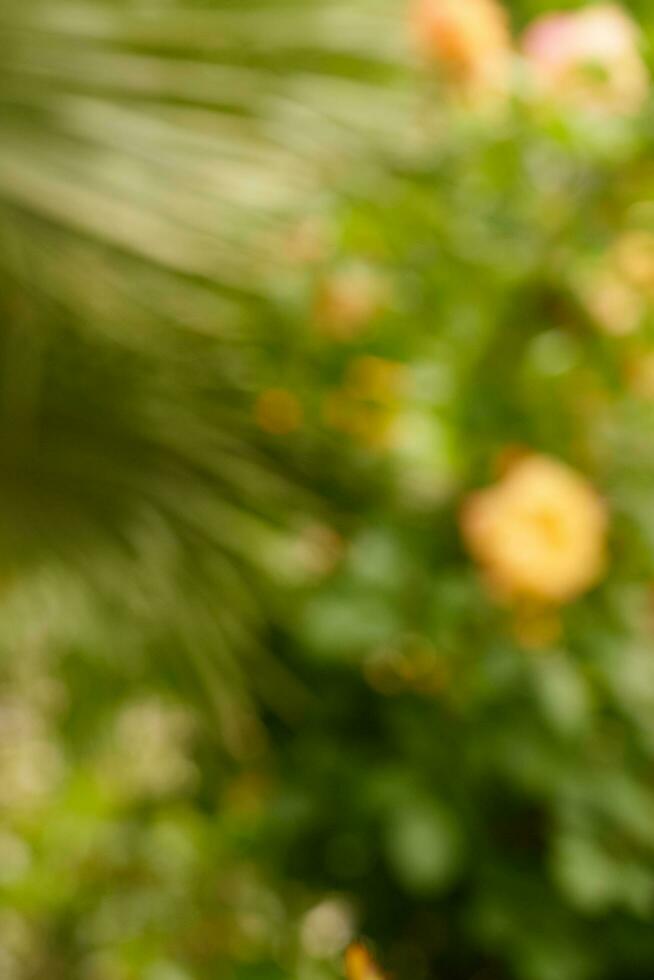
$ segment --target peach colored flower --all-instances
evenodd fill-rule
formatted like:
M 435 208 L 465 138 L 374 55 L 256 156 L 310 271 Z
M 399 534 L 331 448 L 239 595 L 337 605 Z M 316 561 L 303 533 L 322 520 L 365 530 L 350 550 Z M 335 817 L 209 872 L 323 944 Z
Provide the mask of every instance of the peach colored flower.
M 512 598 L 526 598 L 544 602 L 561 603 L 574 599 L 598 581 L 605 567 L 606 508 L 593 487 L 579 474 L 563 463 L 547 456 L 533 454 L 522 457 L 496 485 L 470 495 L 464 504 L 461 515 L 462 533 L 469 550 L 487 575 L 491 585 L 501 595 Z
M 411 25 L 418 45 L 425 58 L 440 65 L 447 77 L 470 93 L 480 95 L 496 93 L 506 88 L 511 58 L 511 40 L 506 10 L 495 0 L 415 0 L 411 10 Z
M 572 284 L 583 306 L 602 331 L 612 336 L 625 336 L 634 332 L 640 325 L 646 312 L 648 303 L 654 298 L 654 235 L 646 230 L 630 229 L 620 233 L 601 256 L 587 263 L 585 267 L 573 271 Z
M 334 272 L 322 282 L 317 292 L 314 305 L 314 321 L 323 334 L 336 341 L 347 342 L 359 336 L 383 310 L 389 300 L 389 289 L 387 281 L 372 268 L 362 263 L 352 263 Z
M 606 112 L 629 113 L 639 110 L 647 97 L 649 86 L 649 77 L 638 47 L 638 31 L 635 24 L 624 10 L 616 4 L 607 3 L 588 6 L 576 12 L 547 14 L 534 21 L 525 33 L 521 47 L 533 72 L 538 88 L 545 94 L 552 95 L 574 105 Z
M 579 283 L 579 293 L 582 304 L 601 331 L 612 336 L 627 336 L 637 329 L 645 311 L 645 306 L 643 298 L 630 282 L 610 263 L 601 263 L 598 268 L 582 277 Z
M 613 249 L 616 265 L 626 280 L 633 286 L 647 293 L 651 296 L 654 292 L 654 234 L 645 230 L 632 229 L 622 233 L 615 242 Z

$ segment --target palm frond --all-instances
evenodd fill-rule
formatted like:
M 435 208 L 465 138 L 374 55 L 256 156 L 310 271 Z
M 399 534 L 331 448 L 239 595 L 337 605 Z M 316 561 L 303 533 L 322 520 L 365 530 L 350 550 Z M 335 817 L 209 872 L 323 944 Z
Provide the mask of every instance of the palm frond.
M 405 39 L 397 34 L 397 3 L 282 0 L 276 3 L 220 1 L 209 7 L 180 2 L 151 8 L 102 0 L 77 3 L 0 0 L 0 281 L 1 351 L 0 557 L 21 594 L 31 595 L 31 581 L 80 585 L 89 602 L 102 604 L 110 618 L 138 622 L 138 642 L 183 650 L 196 668 L 234 746 L 251 712 L 242 664 L 256 647 L 260 618 L 256 583 L 276 565 L 288 515 L 305 504 L 261 448 L 249 422 L 255 337 L 247 326 L 274 300 L 281 239 L 290 220 L 322 205 L 326 176 L 339 176 L 369 148 L 392 147 L 414 97 L 405 78 Z M 291 705 L 294 687 L 278 665 L 268 664 L 270 696 Z
M 166 10 L 125 10 L 109 2 L 74 6 L 33 4 L 22 10 L 6 4 L 0 11 L 5 54 L 1 68 L 3 151 L 0 167 L 0 197 L 4 202 L 182 275 L 199 277 L 227 290 L 250 292 L 275 260 L 273 231 L 322 191 L 326 166 L 343 168 L 372 139 L 393 142 L 412 96 L 402 83 L 403 45 L 390 4 L 357 7 L 327 2 L 306 5 L 290 0 L 273 5 L 221 3 L 209 9 L 178 5 Z

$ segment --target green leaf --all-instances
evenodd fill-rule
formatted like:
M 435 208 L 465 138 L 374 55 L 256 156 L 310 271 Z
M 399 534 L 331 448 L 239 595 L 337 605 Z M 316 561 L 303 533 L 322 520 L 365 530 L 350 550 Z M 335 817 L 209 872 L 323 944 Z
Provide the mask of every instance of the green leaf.
M 463 844 L 461 833 L 454 814 L 439 802 L 434 800 L 420 801 L 416 800 L 399 807 L 391 812 L 385 831 L 385 842 L 388 859 L 400 882 L 410 891 L 420 895 L 440 893 L 450 884 L 461 864 Z

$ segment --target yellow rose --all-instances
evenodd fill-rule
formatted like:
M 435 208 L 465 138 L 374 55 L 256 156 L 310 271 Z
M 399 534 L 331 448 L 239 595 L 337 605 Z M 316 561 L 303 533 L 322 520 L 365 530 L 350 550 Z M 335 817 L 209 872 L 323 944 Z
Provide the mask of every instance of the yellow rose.
M 566 465 L 552 458 L 533 454 L 520 459 L 497 484 L 468 496 L 461 513 L 461 531 L 469 550 L 488 576 L 491 584 L 501 595 L 534 599 L 543 602 L 562 603 L 575 598 L 597 582 L 604 570 L 607 521 L 606 507 L 594 489 L 582 476 Z

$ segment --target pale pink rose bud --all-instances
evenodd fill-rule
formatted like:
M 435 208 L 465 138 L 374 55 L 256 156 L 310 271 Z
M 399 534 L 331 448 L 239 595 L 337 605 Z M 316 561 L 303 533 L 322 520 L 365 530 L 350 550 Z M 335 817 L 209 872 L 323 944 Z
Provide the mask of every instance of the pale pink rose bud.
M 649 77 L 639 50 L 637 26 L 620 6 L 613 4 L 597 4 L 576 12 L 547 14 L 535 20 L 523 35 L 522 50 L 531 68 L 539 92 L 582 108 L 618 114 L 636 112 L 645 101 L 649 88 Z

